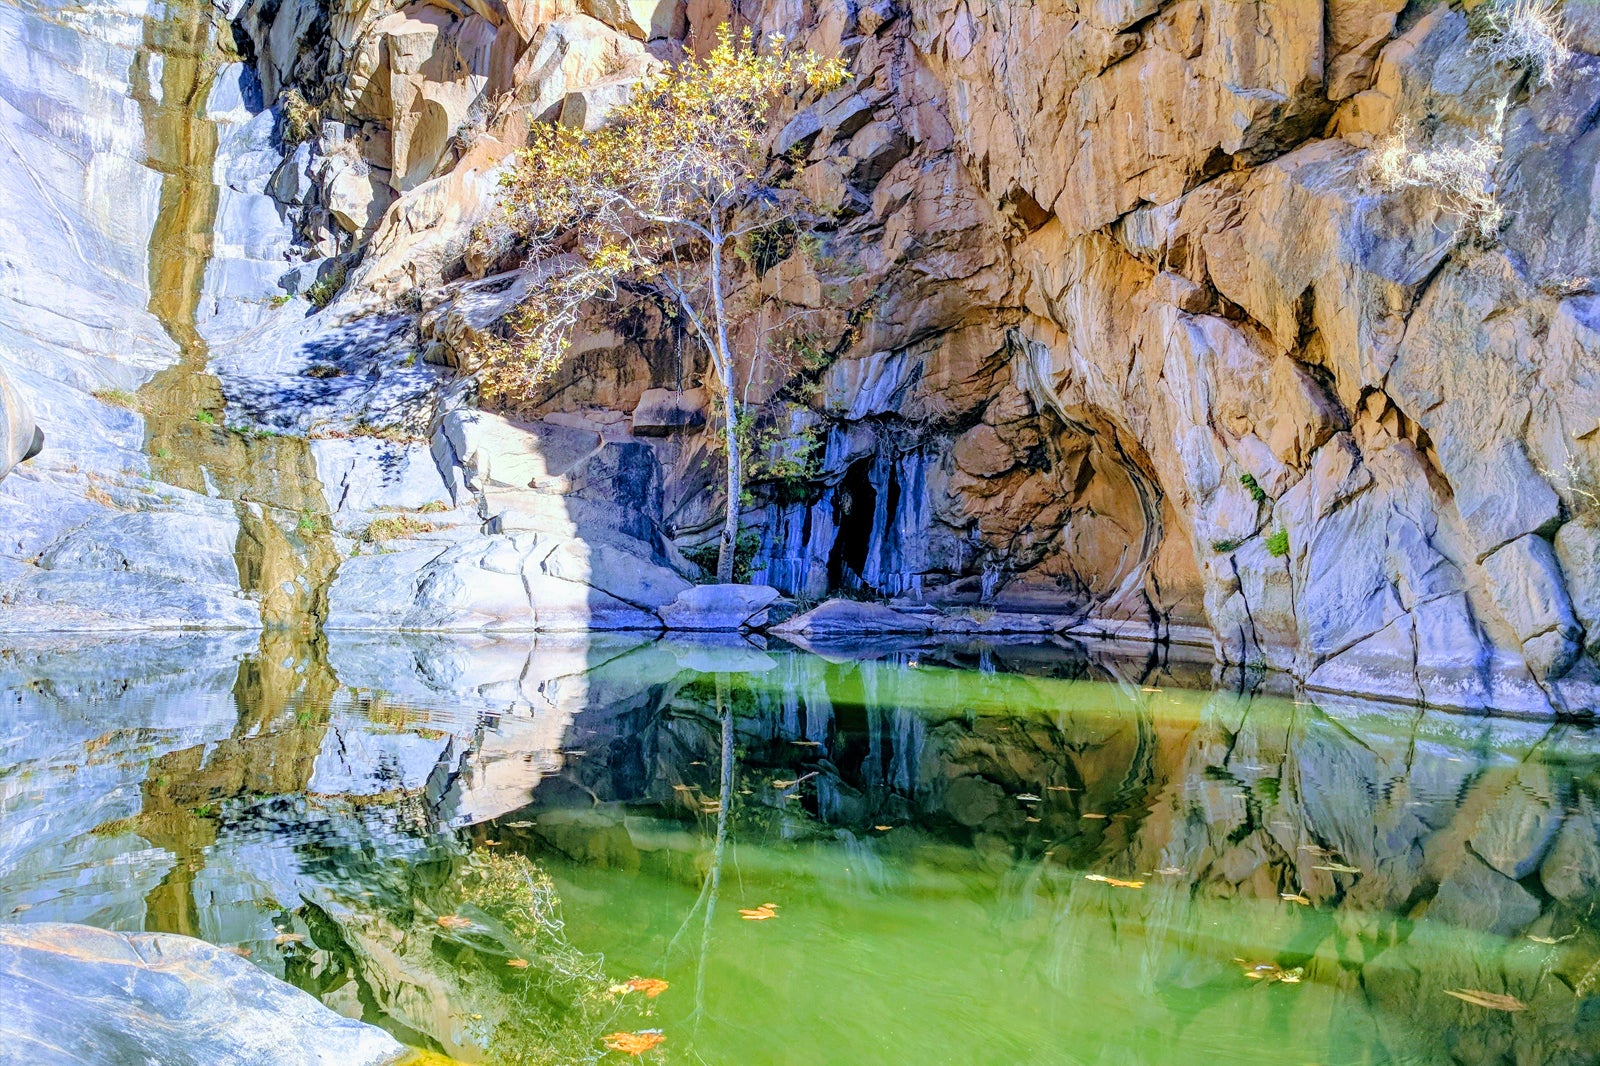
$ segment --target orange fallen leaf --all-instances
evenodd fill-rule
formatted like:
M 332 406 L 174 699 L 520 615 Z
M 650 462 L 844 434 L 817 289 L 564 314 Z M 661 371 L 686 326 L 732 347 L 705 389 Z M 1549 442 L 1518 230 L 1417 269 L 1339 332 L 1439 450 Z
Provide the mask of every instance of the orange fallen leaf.
M 304 942 L 306 938 L 304 934 L 290 932 L 288 933 L 281 933 L 274 937 L 274 944 L 280 946 L 288 944 Z
M 1085 879 L 1107 884 L 1112 887 L 1134 889 L 1142 889 L 1146 882 L 1137 880 L 1125 880 L 1104 875 L 1092 873 L 1085 875 Z
M 775 904 L 768 904 L 764 903 L 758 907 L 738 910 L 742 919 L 758 921 L 771 919 L 777 917 Z
M 629 991 L 643 992 L 647 998 L 656 998 L 670 986 L 666 980 L 653 978 L 633 977 L 628 981 L 626 986 Z
M 892 830 L 893 826 L 881 824 L 879 825 L 874 825 L 873 829 L 877 831 L 884 832 Z
M 1283 900 L 1302 905 L 1311 905 L 1312 901 L 1307 897 L 1303 895 L 1294 893 L 1284 892 L 1279 894 Z
M 1511 995 L 1472 989 L 1462 989 L 1458 990 L 1444 989 L 1446 994 L 1473 1005 L 1489 1009 L 1510 1012 L 1517 1012 L 1529 1009 L 1527 1005 Z
M 528 960 L 518 958 L 508 959 L 506 965 L 513 968 L 521 969 L 525 969 L 529 967 Z
M 252 954 L 252 949 L 242 946 L 229 946 L 224 949 L 241 957 L 249 958 Z
M 661 1044 L 666 1037 L 658 1030 L 645 1030 L 635 1033 L 619 1032 L 603 1037 L 606 1048 L 637 1057 Z
M 455 915 L 444 915 L 437 918 L 437 924 L 443 928 L 452 930 L 469 928 L 474 924 L 470 919 Z

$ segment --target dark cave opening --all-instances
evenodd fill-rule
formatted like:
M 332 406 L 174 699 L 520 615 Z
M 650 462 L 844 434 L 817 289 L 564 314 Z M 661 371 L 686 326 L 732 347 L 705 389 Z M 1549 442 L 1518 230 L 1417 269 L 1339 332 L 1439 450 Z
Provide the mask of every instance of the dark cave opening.
M 872 458 L 866 458 L 856 462 L 849 467 L 835 494 L 834 515 L 837 533 L 828 561 L 828 585 L 830 589 L 860 590 L 863 586 L 861 574 L 866 564 L 877 500 L 877 492 L 871 481 Z

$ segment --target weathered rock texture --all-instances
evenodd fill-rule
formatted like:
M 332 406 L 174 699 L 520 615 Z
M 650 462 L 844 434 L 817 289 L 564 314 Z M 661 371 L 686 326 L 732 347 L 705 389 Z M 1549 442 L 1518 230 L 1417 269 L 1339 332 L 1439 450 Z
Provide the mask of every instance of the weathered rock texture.
M 189 493 L 155 506 L 234 526 L 245 618 L 206 585 L 200 622 L 305 619 L 337 626 L 477 629 L 660 625 L 723 513 L 703 355 L 645 298 L 588 324 L 563 371 L 512 420 L 471 413 L 471 390 L 443 384 L 526 291 L 513 238 L 499 229 L 493 199 L 500 164 L 537 121 L 593 126 L 655 66 L 706 46 L 719 22 L 746 23 L 850 60 L 854 82 L 824 99 L 786 103 L 774 147 L 809 161 L 800 184 L 833 218 L 820 237 L 740 281 L 786 330 L 741 329 L 750 394 L 776 441 L 746 520 L 762 534 L 749 577 L 805 599 L 846 589 L 990 619 L 1053 617 L 1088 631 L 1210 644 L 1226 662 L 1287 668 L 1314 687 L 1478 709 L 1593 711 L 1600 653 L 1600 211 L 1593 193 L 1600 152 L 1600 19 L 1591 5 L 1566 5 L 1571 58 L 1546 80 L 1486 58 L 1479 4 L 1349 0 L 980 3 L 976 0 L 643 3 L 253 1 L 231 10 L 251 72 L 217 78 L 208 115 L 218 146 L 202 170 L 217 193 L 195 306 L 149 342 L 137 253 L 159 196 L 121 129 L 97 131 L 140 209 L 93 268 L 57 279 L 138 326 L 115 345 L 80 322 L 72 339 L 0 353 L 48 432 L 85 406 L 43 402 L 49 380 L 128 388 L 176 358 L 228 423 L 319 440 L 202 448 L 172 400 L 147 442 L 184 460 L 154 474 Z M 52 493 L 81 494 L 82 474 L 61 466 L 5 492 L 0 624 L 33 625 L 113 572 L 153 574 L 88 545 L 64 550 L 62 520 L 25 537 Z M 1476 144 L 1495 162 L 1481 182 L 1505 213 L 1491 233 L 1435 189 L 1369 181 L 1373 144 L 1401 130 L 1411 155 Z M 319 316 L 268 299 L 340 283 L 344 294 Z M 417 537 L 401 551 L 356 554 L 366 528 Z M 83 130 L 26 125 L 53 159 Z M 137 432 L 137 416 L 93 405 L 106 437 Z M 146 466 L 124 453 L 83 464 L 97 478 Z M 125 625 L 179 624 L 181 595 L 151 619 L 130 608 Z M 93 230 L 86 206 L 37 223 Z M 273 486 L 239 476 L 268 454 Z M 86 111 L 84 94 L 59 90 L 55 109 Z M 226 569 L 206 553 L 182 575 Z
M 741 338 L 763 417 L 794 442 L 814 442 L 806 492 L 781 484 L 750 517 L 764 530 L 753 574 L 786 592 L 814 597 L 843 586 L 936 604 L 1052 612 L 1121 634 L 1210 641 L 1225 661 L 1290 668 L 1316 687 L 1466 707 L 1594 708 L 1594 544 L 1600 456 L 1600 352 L 1596 340 L 1596 136 L 1586 118 L 1600 102 L 1595 16 L 1585 7 L 1567 12 L 1573 55 L 1548 83 L 1489 61 L 1468 5 L 1301 0 L 1291 3 L 977 4 L 689 4 L 690 49 L 729 17 L 851 59 L 855 83 L 785 115 L 776 148 L 809 155 L 803 186 L 837 218 L 816 255 L 795 254 L 746 282 L 803 327 L 778 341 L 747 328 Z M 596 419 L 630 411 L 663 465 L 663 531 L 683 545 L 705 538 L 722 504 L 705 462 L 715 449 L 674 397 L 701 383 L 701 362 L 644 307 L 579 339 L 576 355 L 535 409 Z M 1484 179 L 1506 216 L 1489 236 L 1434 188 L 1388 190 L 1365 171 L 1376 140 L 1409 128 L 1412 154 L 1482 143 L 1499 161 Z M 461 363 L 474 337 L 520 297 L 516 273 L 432 290 L 423 329 L 444 362 Z M 496 269 L 497 260 L 467 254 L 470 272 Z
M 281 981 L 234 954 L 196 939 L 169 934 L 124 934 L 78 925 L 47 923 L 0 928 L 0 974 L 4 974 L 6 1013 L 0 1028 L 10 1055 L 46 1066 L 76 1066 L 91 1063 L 159 1061 L 177 1066 L 247 1066 L 268 1061 L 289 1066 L 375 1066 L 397 1060 L 405 1049 L 382 1029 L 339 1016 L 306 993 Z

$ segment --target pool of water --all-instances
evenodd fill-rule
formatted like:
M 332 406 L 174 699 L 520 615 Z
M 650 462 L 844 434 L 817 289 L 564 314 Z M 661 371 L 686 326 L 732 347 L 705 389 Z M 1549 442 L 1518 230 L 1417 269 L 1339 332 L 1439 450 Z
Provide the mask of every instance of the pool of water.
M 1600 1052 L 1600 734 L 1576 725 L 1492 719 L 1250 690 L 1243 679 L 1070 644 L 885 646 L 864 657 L 617 637 L 529 641 L 168 637 L 125 641 L 46 641 L 0 649 L 0 921 L 69 920 L 113 928 L 178 931 L 231 947 L 344 1012 L 383 1026 L 417 1049 L 465 1062 L 650 1061 L 680 1063 L 1596 1063 Z

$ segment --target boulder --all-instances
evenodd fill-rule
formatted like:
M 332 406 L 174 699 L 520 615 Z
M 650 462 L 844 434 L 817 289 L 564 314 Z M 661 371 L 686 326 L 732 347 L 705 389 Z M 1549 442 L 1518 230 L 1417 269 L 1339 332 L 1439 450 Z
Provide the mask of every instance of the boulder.
M 7 1009 L 0 1017 L 0 1035 L 8 1056 L 39 1066 L 83 1066 L 90 1063 L 160 1062 L 168 1066 L 253 1066 L 268 1062 L 281 1066 L 377 1066 L 397 1060 L 406 1049 L 381 1029 L 334 1013 L 310 995 L 283 982 L 239 956 L 196 939 L 172 934 L 124 934 L 78 925 L 45 923 L 0 926 L 0 983 L 5 984 Z
M 1549 541 L 1532 534 L 1511 541 L 1483 560 L 1483 566 L 1495 604 L 1522 645 L 1529 667 L 1538 678 L 1559 677 L 1571 667 L 1578 654 L 1581 633 L 1562 579 L 1561 569 Z
M 934 629 L 931 619 L 903 613 L 881 604 L 835 598 L 774 628 L 772 632 L 781 635 L 787 633 L 815 636 L 905 633 L 929 633 Z
M 767 619 L 767 609 L 779 596 L 777 590 L 765 585 L 718 584 L 693 586 L 684 591 L 671 603 L 661 609 L 660 614 L 667 629 L 685 631 L 727 631 L 764 626 Z
M 5 373 L 0 370 L 0 477 L 4 477 L 15 465 L 37 454 L 43 448 L 43 433 L 34 423 L 31 413 L 24 407 L 21 399 L 7 379 Z

